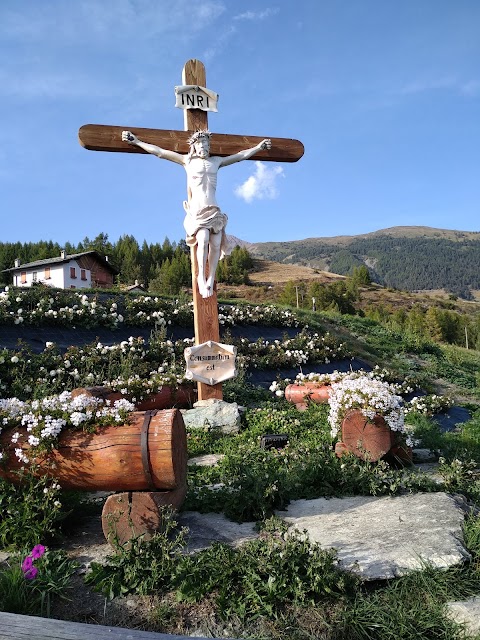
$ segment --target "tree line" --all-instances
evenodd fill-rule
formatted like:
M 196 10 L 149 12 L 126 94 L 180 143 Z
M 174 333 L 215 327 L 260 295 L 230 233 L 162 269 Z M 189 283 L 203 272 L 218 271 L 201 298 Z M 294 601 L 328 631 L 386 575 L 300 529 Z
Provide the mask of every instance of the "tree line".
M 43 241 L 23 243 L 19 242 L 12 243 L 0 242 L 0 281 L 4 286 L 12 282 L 11 273 L 3 273 L 3 270 L 14 266 L 15 259 L 20 259 L 21 265 L 43 259 L 59 257 L 63 249 L 68 255 L 94 250 L 104 256 L 108 256 L 109 262 L 119 270 L 117 284 L 131 285 L 136 281 L 143 284 L 147 289 L 155 292 L 175 295 L 183 287 L 191 287 L 191 274 L 190 249 L 183 239 L 178 242 L 172 242 L 167 238 L 161 243 L 148 243 L 145 239 L 141 245 L 132 235 L 122 235 L 117 242 L 111 242 L 106 233 L 101 233 L 93 239 L 86 237 L 81 242 L 74 244 L 68 242 L 63 245 L 50 241 Z M 248 250 L 237 246 L 233 249 L 232 253 L 219 263 L 217 274 L 217 281 L 232 284 L 248 283 L 248 272 L 254 264 Z
M 257 247 L 258 254 L 268 259 L 281 262 L 298 263 L 325 268 L 332 272 L 342 275 L 352 275 L 353 269 L 363 264 L 368 265 L 374 281 L 385 286 L 408 291 L 442 289 L 467 299 L 471 299 L 471 289 L 480 289 L 480 239 L 456 241 L 444 238 L 426 237 L 396 237 L 386 234 L 377 236 L 353 238 L 347 245 L 338 245 L 328 244 L 319 239 L 312 239 L 284 243 L 264 243 Z

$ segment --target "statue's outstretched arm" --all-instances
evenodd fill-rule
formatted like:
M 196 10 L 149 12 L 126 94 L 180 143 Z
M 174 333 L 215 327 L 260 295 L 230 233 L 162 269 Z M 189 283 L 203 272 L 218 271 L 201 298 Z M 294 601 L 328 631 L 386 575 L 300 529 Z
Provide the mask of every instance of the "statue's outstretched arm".
M 246 160 L 250 158 L 258 152 L 267 149 L 271 148 L 271 139 L 265 139 L 254 147 L 223 158 L 221 160 L 219 167 L 225 166 L 241 161 Z
M 156 145 L 144 142 L 140 140 L 131 131 L 122 131 L 122 140 L 132 145 L 137 146 L 150 153 L 162 159 L 165 159 L 183 165 L 185 156 L 181 154 L 168 150 L 162 148 Z

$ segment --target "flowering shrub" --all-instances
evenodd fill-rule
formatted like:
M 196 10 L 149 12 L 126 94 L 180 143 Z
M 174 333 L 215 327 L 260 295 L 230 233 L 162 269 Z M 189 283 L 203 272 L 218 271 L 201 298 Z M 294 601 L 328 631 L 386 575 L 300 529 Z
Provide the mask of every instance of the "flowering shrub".
M 142 295 L 135 297 L 124 296 L 125 325 L 133 326 L 150 326 L 160 328 L 172 324 L 183 326 L 191 326 L 193 323 L 193 302 L 176 299 L 164 299 L 157 296 Z
M 0 478 L 0 531 L 0 548 L 4 549 L 14 546 L 18 548 L 32 547 L 38 539 L 47 539 L 53 536 L 69 510 L 69 500 L 66 496 L 61 494 L 60 486 L 57 481 L 46 476 L 36 477 L 30 469 L 23 468 L 18 473 L 20 484 L 15 484 Z
M 52 600 L 57 597 L 66 598 L 66 592 L 70 587 L 70 581 L 78 566 L 76 562 L 69 559 L 64 551 L 56 550 L 47 550 L 42 544 L 35 544 L 31 552 L 25 557 L 15 555 L 11 556 L 7 562 L 0 567 L 0 610 L 20 614 L 50 617 Z
M 15 454 L 18 460 L 25 464 L 54 448 L 60 434 L 64 428 L 79 429 L 86 431 L 93 431 L 96 425 L 117 424 L 124 424 L 128 417 L 129 412 L 134 410 L 134 405 L 126 400 L 118 400 L 111 407 L 101 399 L 89 397 L 83 394 L 73 398 L 69 392 L 63 392 L 62 394 L 28 402 L 22 402 L 16 398 L 0 399 L 0 431 L 8 427 L 12 432 L 10 441 L 15 447 Z M 5 457 L 6 452 L 0 450 L 0 459 Z
M 32 287 L 27 289 L 22 288 L 6 287 L 4 292 L 0 292 L 0 324 L 21 324 L 37 326 L 43 325 L 84 327 L 103 326 L 114 328 L 120 325 L 163 327 L 170 324 L 176 324 L 182 326 L 193 326 L 193 301 L 164 299 L 157 296 L 142 295 L 134 297 L 128 296 L 112 296 L 107 299 L 105 294 L 94 294 L 55 289 L 47 290 Z M 271 305 L 219 305 L 219 323 L 226 326 L 260 324 L 268 326 L 287 327 L 299 327 L 300 321 L 292 310 L 284 309 Z
M 333 384 L 329 398 L 330 413 L 328 419 L 331 429 L 332 436 L 336 437 L 345 416 L 351 409 L 359 409 L 366 418 L 373 419 L 376 414 L 382 415 L 391 430 L 401 432 L 405 432 L 403 402 L 402 398 L 395 393 L 395 389 L 388 383 L 367 376 L 354 373 Z
M 343 359 L 349 355 L 344 343 L 340 343 L 332 336 L 328 332 L 322 336 L 317 333 L 311 334 L 305 328 L 294 337 L 285 336 L 283 340 L 275 340 L 271 341 L 260 338 L 253 343 L 246 338 L 235 339 L 231 340 L 237 348 L 237 352 L 246 367 L 251 367 L 260 369 L 288 367 L 297 367 L 307 363 L 329 363 L 333 360 Z
M 219 323 L 226 326 L 243 325 L 261 324 L 265 326 L 286 327 L 298 327 L 300 323 L 299 319 L 292 310 L 279 308 L 273 305 L 261 306 L 244 305 L 240 306 L 232 305 L 219 305 Z
M 432 394 L 430 395 L 414 397 L 413 399 L 406 403 L 405 410 L 405 414 L 412 413 L 419 413 L 427 416 L 431 416 L 447 410 L 454 405 L 453 400 L 444 396 Z
M 103 385 L 133 396 L 139 400 L 165 386 L 176 387 L 187 382 L 185 375 L 184 349 L 193 343 L 193 337 L 174 341 L 166 340 L 162 331 L 153 332 L 148 345 L 142 337 L 131 337 L 127 340 L 111 345 L 96 342 L 80 347 L 71 347 L 62 354 L 54 343 L 48 342 L 42 354 L 35 354 L 24 344 L 17 351 L 0 350 L 0 391 L 4 396 L 8 393 L 20 399 L 39 398 L 83 386 Z M 259 339 L 253 343 L 245 338 L 230 340 L 237 348 L 237 369 L 295 367 L 304 363 L 325 362 L 344 357 L 348 354 L 344 344 L 338 342 L 328 333 L 322 336 L 302 330 L 297 336 L 273 341 Z
M 330 385 L 339 382 L 348 376 L 349 379 L 362 378 L 388 382 L 395 394 L 400 395 L 408 394 L 413 392 L 417 386 L 415 379 L 410 376 L 399 382 L 395 374 L 386 369 L 377 366 L 371 371 L 367 372 L 362 369 L 355 371 L 342 372 L 335 370 L 329 373 L 320 373 L 312 372 L 307 374 L 299 373 L 293 381 L 287 378 L 275 381 L 270 387 L 271 391 L 280 397 L 284 395 L 285 388 L 290 384 L 302 385 L 306 383 L 316 383 L 320 385 Z
M 105 326 L 115 328 L 124 321 L 123 316 L 118 312 L 117 303 L 112 301 L 100 302 L 97 296 L 89 296 L 84 293 L 60 290 L 44 291 L 36 288 L 22 289 L 13 289 L 6 287 L 5 291 L 0 293 L 0 324 L 23 324 L 37 326 L 43 325 L 66 326 L 82 326 L 86 327 L 99 326 Z
M 38 568 L 34 566 L 34 561 L 40 559 L 44 555 L 45 551 L 45 547 L 40 544 L 36 544 L 33 548 L 29 555 L 25 557 L 21 565 L 22 570 L 26 580 L 34 580 L 38 573 Z
M 110 346 L 97 342 L 81 347 L 70 347 L 63 355 L 54 343 L 48 342 L 43 352 L 35 355 L 26 345 L 15 351 L 0 350 L 0 394 L 11 395 L 25 400 L 34 397 L 39 398 L 83 386 L 104 385 L 118 390 L 127 389 L 127 393 L 139 399 L 150 393 L 156 392 L 161 386 L 176 386 L 184 383 L 185 368 L 182 350 L 193 341 L 185 340 L 175 342 L 164 340 L 161 334 L 153 334 L 148 346 L 143 338 L 131 338 Z

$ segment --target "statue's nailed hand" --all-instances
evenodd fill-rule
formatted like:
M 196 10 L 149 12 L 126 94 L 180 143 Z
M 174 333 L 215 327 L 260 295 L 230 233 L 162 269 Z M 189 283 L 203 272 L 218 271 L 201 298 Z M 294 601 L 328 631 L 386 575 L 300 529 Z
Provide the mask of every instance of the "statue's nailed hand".
M 260 144 L 260 148 L 263 150 L 270 150 L 272 145 L 271 140 L 272 139 L 264 139 Z
M 130 144 L 136 144 L 138 143 L 138 139 L 134 134 L 129 131 L 123 131 L 122 134 L 122 141 L 127 142 Z

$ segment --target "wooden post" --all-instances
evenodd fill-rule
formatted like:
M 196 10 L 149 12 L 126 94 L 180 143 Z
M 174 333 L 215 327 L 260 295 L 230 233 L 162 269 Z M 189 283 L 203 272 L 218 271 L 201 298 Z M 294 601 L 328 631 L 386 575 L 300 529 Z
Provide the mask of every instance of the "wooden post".
M 208 298 L 203 298 L 199 292 L 197 282 L 198 271 L 197 252 L 197 246 L 193 246 L 191 251 L 192 285 L 194 313 L 195 344 L 201 344 L 209 340 L 218 342 L 220 338 L 219 329 L 216 281 L 213 295 Z M 183 85 L 196 85 L 206 87 L 206 74 L 204 64 L 197 60 L 189 60 L 184 67 L 182 75 Z M 197 109 L 186 109 L 184 113 L 185 130 L 192 132 L 198 130 L 208 130 L 208 119 L 207 112 Z M 208 385 L 199 381 L 197 385 L 198 393 L 198 400 L 213 399 L 223 399 L 222 382 L 215 385 Z

